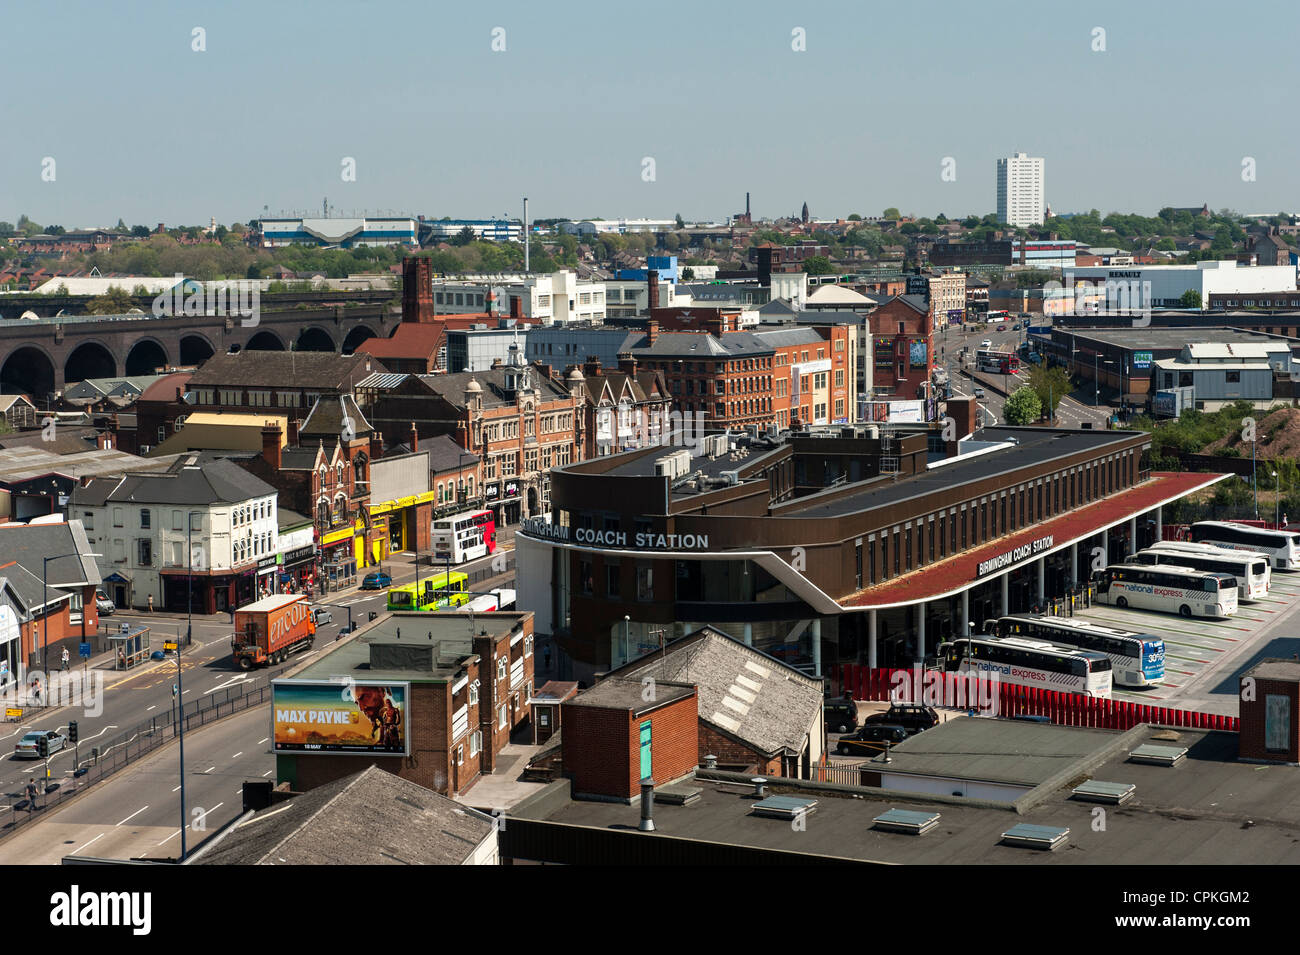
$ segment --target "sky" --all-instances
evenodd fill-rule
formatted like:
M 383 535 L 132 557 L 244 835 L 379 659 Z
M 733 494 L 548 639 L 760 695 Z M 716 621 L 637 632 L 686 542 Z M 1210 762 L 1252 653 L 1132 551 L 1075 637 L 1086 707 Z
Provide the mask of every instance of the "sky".
M 756 218 L 795 214 L 806 200 L 813 218 L 879 214 L 890 205 L 917 216 L 987 214 L 995 208 L 995 159 L 1022 151 L 1045 158 L 1045 195 L 1053 210 L 1153 213 L 1168 205 L 1269 213 L 1300 209 L 1300 130 L 1294 122 L 1287 56 L 1300 32 L 1300 4 L 1265 0 L 1245 7 L 1222 3 L 817 2 L 513 2 L 101 2 L 8 3 L 0 24 L 6 95 L 0 98 L 0 220 L 79 226 L 231 223 L 283 212 L 318 215 L 326 198 L 335 212 L 465 217 L 520 216 L 527 195 L 530 217 L 722 219 L 743 209 L 747 189 Z

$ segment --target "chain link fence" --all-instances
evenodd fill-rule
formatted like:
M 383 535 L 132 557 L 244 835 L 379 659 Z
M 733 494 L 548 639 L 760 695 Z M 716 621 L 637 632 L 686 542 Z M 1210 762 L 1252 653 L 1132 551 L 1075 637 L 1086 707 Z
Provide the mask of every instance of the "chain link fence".
M 68 744 L 77 753 L 74 774 L 61 780 L 35 779 L 20 791 L 5 794 L 5 804 L 0 807 L 0 839 L 17 831 L 49 809 L 53 809 L 135 761 L 179 737 L 180 725 L 174 708 L 92 746 L 88 743 Z M 264 683 L 258 686 L 235 685 L 213 693 L 182 708 L 183 730 L 187 732 L 270 700 L 270 685 Z

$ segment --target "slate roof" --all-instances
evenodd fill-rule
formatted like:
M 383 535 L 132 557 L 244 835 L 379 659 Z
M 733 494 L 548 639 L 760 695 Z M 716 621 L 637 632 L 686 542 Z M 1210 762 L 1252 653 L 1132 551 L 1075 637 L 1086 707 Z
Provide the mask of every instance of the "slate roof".
M 272 486 L 225 458 L 214 459 L 200 467 L 186 464 L 191 459 L 198 460 L 196 455 L 184 455 L 179 457 L 172 470 L 161 473 L 130 473 L 120 478 L 99 478 L 73 490 L 70 506 L 100 506 L 112 502 L 151 504 L 209 505 L 215 503 L 237 503 L 256 497 L 272 496 L 277 492 Z
M 56 524 L 0 525 L 0 562 L 7 564 L 13 562 L 19 571 L 26 571 L 35 582 L 34 603 L 40 605 L 40 594 L 43 578 L 52 583 L 100 585 L 102 580 L 95 558 L 89 556 L 93 551 L 80 520 L 72 520 Z M 6 572 L 22 593 L 24 575 L 6 570 Z M 46 569 L 43 557 L 72 554 L 81 556 L 58 556 L 50 560 Z
M 374 372 L 386 370 L 378 360 L 363 354 L 341 356 L 330 352 L 245 350 L 235 354 L 224 353 L 213 355 L 190 378 L 189 389 L 206 386 L 257 387 L 286 389 L 297 388 L 339 392 L 351 390 L 352 383 Z
M 299 429 L 300 444 L 316 443 L 306 439 L 310 438 L 323 437 L 337 440 L 342 437 L 344 418 L 350 419 L 349 424 L 354 434 L 358 436 L 368 435 L 374 430 L 350 394 L 339 396 L 323 396 L 318 399 Z
M 666 658 L 657 652 L 616 670 L 609 676 L 640 687 L 643 678 L 697 685 L 699 719 L 727 735 L 743 742 L 764 754 L 801 753 L 810 730 L 819 731 L 823 692 L 822 683 L 714 628 L 705 627 L 682 639 L 668 644 Z
M 418 376 L 420 380 L 430 389 L 440 395 L 456 408 L 463 408 L 465 404 L 464 389 L 471 379 L 475 379 L 482 388 L 483 404 L 485 408 L 497 407 L 515 404 L 515 399 L 509 396 L 505 384 L 508 365 L 480 371 Z M 562 383 L 549 380 L 535 367 L 529 366 L 530 384 L 539 392 L 540 400 L 545 401 L 571 397 Z
M 216 837 L 209 848 L 201 848 L 192 861 L 203 865 L 464 865 L 484 841 L 495 837 L 496 825 L 490 817 L 380 768 L 372 766 L 262 810 Z

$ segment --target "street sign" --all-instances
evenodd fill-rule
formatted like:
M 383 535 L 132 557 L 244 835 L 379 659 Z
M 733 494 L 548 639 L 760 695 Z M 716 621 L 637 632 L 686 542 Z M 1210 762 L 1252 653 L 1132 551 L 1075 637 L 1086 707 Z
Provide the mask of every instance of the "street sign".
M 23 708 L 19 707 L 7 707 L 5 712 L 6 719 L 16 720 L 17 719 L 21 719 L 23 714 Z
M 176 651 L 178 648 L 178 643 L 174 642 L 164 642 L 163 647 L 164 651 Z
M 91 655 L 91 644 L 88 642 L 81 642 L 79 645 L 79 656 L 88 659 Z

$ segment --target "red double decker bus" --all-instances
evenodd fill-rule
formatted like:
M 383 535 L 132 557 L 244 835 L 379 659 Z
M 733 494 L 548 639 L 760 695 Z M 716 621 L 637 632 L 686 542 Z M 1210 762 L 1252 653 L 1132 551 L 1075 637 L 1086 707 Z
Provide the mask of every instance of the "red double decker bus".
M 982 349 L 977 352 L 976 361 L 977 370 L 981 372 L 1003 374 L 1017 374 L 1020 369 L 1020 358 L 1013 353 L 996 351 L 987 349 Z

